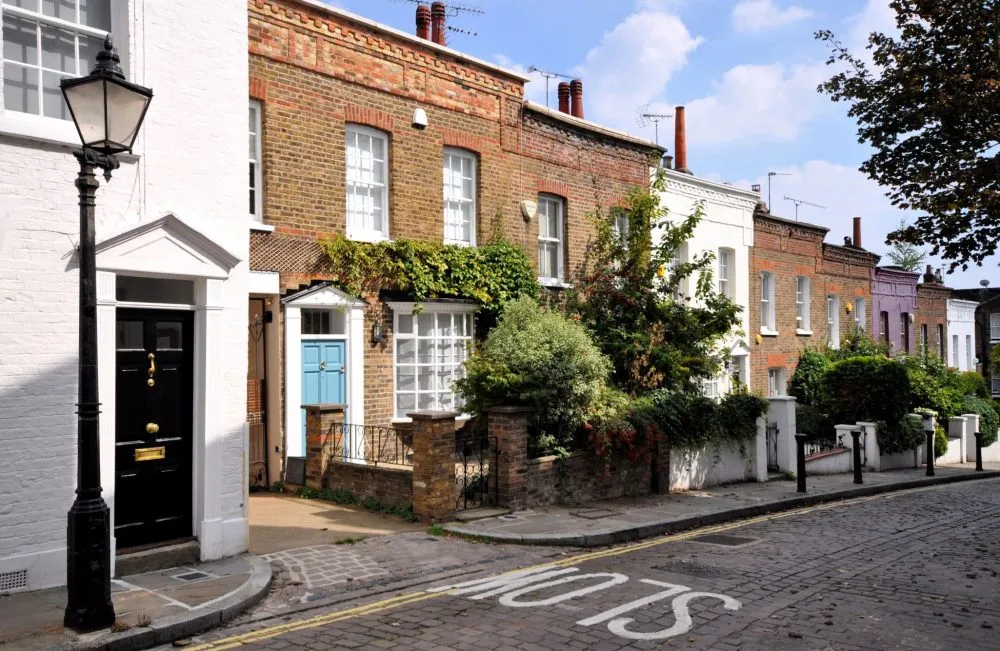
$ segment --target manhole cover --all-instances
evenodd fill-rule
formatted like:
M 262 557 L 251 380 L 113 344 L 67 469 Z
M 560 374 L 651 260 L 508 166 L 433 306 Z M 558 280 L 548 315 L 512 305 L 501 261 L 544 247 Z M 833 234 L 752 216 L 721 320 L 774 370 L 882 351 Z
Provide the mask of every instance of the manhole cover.
M 184 574 L 176 575 L 173 578 L 183 581 L 193 581 L 208 578 L 211 576 L 203 572 L 197 571 L 192 571 Z
M 574 516 L 593 520 L 618 515 L 618 512 L 606 509 L 589 509 L 573 512 L 570 513 Z
M 712 544 L 733 547 L 745 545 L 759 541 L 759 538 L 744 537 L 726 534 L 706 534 L 691 538 L 692 541 Z
M 654 566 L 652 568 L 662 571 L 694 577 L 701 578 L 723 578 L 732 576 L 733 572 L 732 569 L 710 566 L 692 562 L 677 561 Z

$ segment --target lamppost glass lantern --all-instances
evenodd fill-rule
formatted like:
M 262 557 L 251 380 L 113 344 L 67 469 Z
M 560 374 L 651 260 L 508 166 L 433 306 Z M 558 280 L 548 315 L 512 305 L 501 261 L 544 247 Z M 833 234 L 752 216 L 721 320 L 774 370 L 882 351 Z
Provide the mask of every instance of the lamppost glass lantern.
M 91 73 L 84 77 L 61 80 L 60 86 L 85 149 L 90 149 L 108 156 L 131 151 L 152 96 L 152 90 L 126 81 L 120 66 L 120 59 L 109 35 L 104 41 L 104 50 L 97 55 L 97 63 Z

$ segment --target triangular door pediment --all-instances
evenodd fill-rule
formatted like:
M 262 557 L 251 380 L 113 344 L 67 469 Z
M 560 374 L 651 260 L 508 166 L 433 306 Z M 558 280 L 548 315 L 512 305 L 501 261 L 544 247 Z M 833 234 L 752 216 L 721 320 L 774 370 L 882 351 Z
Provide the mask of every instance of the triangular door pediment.
M 97 244 L 97 267 L 102 270 L 124 273 L 150 274 L 202 278 L 226 279 L 239 259 L 201 232 L 182 221 L 173 214 L 168 214 L 154 221 L 140 225 Z

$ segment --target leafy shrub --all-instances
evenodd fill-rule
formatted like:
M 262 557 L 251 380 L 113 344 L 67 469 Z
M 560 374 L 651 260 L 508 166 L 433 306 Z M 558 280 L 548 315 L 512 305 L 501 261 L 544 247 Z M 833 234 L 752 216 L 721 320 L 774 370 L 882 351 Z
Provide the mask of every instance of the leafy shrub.
M 967 371 L 954 374 L 953 380 L 957 389 L 962 396 L 973 395 L 980 398 L 989 398 L 989 390 L 983 376 L 975 371 Z
M 984 447 L 996 442 L 1000 419 L 992 401 L 971 395 L 967 395 L 961 402 L 961 413 L 979 414 L 979 430 L 982 435 L 982 444 Z
M 801 356 L 795 371 L 790 382 L 788 392 L 798 400 L 798 404 L 804 405 L 821 406 L 823 393 L 823 378 L 832 365 L 832 361 L 824 354 L 818 351 L 806 350 Z
M 833 434 L 835 430 L 835 424 L 829 416 L 818 408 L 809 404 L 796 404 L 796 423 L 797 433 L 805 434 L 811 437 L 822 437 Z
M 885 357 L 889 356 L 889 348 L 884 342 L 874 339 L 864 331 L 855 331 L 842 339 L 839 349 L 826 348 L 825 355 L 833 362 L 856 357 L 873 357 L 878 356 Z
M 907 415 L 898 420 L 892 421 L 877 421 L 876 434 L 881 454 L 892 454 L 911 450 L 925 442 L 926 438 L 921 419 Z
M 466 364 L 466 376 L 454 384 L 465 401 L 466 409 L 473 413 L 481 413 L 490 407 L 502 405 L 523 405 L 533 407 L 529 422 L 529 439 L 549 435 L 557 445 L 568 445 L 577 429 L 585 420 L 590 406 L 601 397 L 610 369 L 610 364 L 597 348 L 582 325 L 556 312 L 545 311 L 531 298 L 521 298 L 508 303 L 497 325 Z
M 939 420 L 946 422 L 948 418 L 957 415 L 961 407 L 962 394 L 955 383 L 955 374 L 949 372 L 945 366 L 937 357 L 918 355 L 904 357 L 899 361 L 905 369 L 910 382 L 911 392 L 911 408 L 929 408 L 937 413 Z
M 935 459 L 942 456 L 947 452 L 948 444 L 948 437 L 944 429 L 940 425 L 936 425 L 935 429 L 934 444 Z
M 829 401 L 831 418 L 840 423 L 855 423 L 859 421 L 882 421 L 890 423 L 899 423 L 907 412 L 911 400 L 910 381 L 902 364 L 884 357 L 866 356 L 846 359 L 834 363 L 824 378 L 823 389 Z

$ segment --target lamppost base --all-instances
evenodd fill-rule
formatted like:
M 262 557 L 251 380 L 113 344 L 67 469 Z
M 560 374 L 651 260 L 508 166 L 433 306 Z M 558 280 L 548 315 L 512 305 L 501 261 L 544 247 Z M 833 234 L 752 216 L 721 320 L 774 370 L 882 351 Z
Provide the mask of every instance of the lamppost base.
M 78 496 L 68 514 L 67 541 L 67 584 L 69 599 L 64 616 L 64 626 L 79 632 L 89 632 L 111 627 L 115 620 L 115 614 L 111 598 L 110 579 L 110 552 L 108 543 L 110 532 L 110 512 L 102 497 L 82 499 Z

